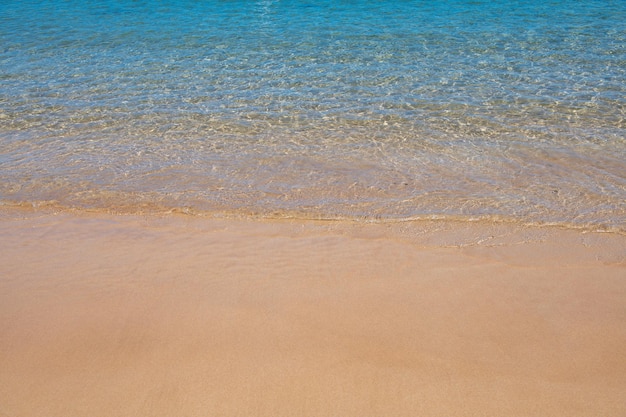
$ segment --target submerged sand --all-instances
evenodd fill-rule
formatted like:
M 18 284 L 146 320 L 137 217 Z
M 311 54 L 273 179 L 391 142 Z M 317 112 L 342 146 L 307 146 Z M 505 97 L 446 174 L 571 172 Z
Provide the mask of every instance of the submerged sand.
M 559 416 L 626 416 L 626 237 L 615 234 L 475 223 L 431 222 L 372 224 L 337 222 L 236 220 L 177 216 L 157 217 L 2 212 L 0 227 L 0 416 Z

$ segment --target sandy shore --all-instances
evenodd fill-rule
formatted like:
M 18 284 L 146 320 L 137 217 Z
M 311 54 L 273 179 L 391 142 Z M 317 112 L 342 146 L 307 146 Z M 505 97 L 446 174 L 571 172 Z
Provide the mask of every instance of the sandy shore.
M 1 213 L 0 224 L 0 416 L 274 416 L 626 416 L 626 236 L 501 225 L 441 223 L 363 224 L 327 222 L 228 220 L 195 218 L 19 213 Z

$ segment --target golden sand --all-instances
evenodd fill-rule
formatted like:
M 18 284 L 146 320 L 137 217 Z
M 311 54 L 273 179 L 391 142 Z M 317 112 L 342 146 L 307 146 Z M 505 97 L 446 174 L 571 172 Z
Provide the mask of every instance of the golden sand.
M 2 213 L 0 224 L 0 417 L 145 416 L 461 416 L 626 416 L 626 237 L 612 234 L 474 223 L 428 222 L 385 224 L 207 219 L 191 217 L 159 217 L 20 213 Z

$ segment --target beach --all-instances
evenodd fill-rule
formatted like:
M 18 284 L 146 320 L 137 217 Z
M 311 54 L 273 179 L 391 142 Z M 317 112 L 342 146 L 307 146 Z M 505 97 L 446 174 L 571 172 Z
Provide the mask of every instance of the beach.
M 396 1 L 255 1 L 7 0 L 0 7 L 0 417 L 145 417 L 152 416 L 283 417 L 551 417 L 626 416 L 626 25 L 626 2 Z
M 487 222 L 374 222 L 204 217 L 180 215 L 113 215 L 102 213 L 4 210 L 0 220 L 0 406 L 0 416 L 313 416 L 618 416 L 626 412 L 626 237 L 622 234 Z

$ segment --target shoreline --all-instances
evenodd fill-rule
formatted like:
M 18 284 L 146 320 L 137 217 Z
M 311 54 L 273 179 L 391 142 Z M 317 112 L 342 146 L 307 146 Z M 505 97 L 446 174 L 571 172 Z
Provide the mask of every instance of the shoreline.
M 242 207 L 240 209 L 228 208 L 199 209 L 188 206 L 172 207 L 155 205 L 150 203 L 111 207 L 83 207 L 67 206 L 53 201 L 25 202 L 17 202 L 7 201 L 0 203 L 0 220 L 63 215 L 82 217 L 139 217 L 149 219 L 184 218 L 195 218 L 205 220 L 222 220 L 268 222 L 334 223 L 341 224 L 413 224 L 418 225 L 441 224 L 458 224 L 462 227 L 467 224 L 478 224 L 482 227 L 495 225 L 499 227 L 511 229 L 557 229 L 570 230 L 582 233 L 606 233 L 626 236 L 626 224 L 618 223 L 610 225 L 606 223 L 580 223 L 564 221 L 530 220 L 493 214 L 489 215 L 470 215 L 430 214 L 407 216 L 361 215 L 321 214 L 314 211 L 280 210 L 253 211 Z
M 178 215 L 158 216 L 23 212 L 2 212 L 0 219 L 0 394 L 0 415 L 40 416 L 129 415 L 303 416 L 308 415 L 376 416 L 451 415 L 467 416 L 590 415 L 618 415 L 626 411 L 622 395 L 626 388 L 626 236 L 617 234 L 496 224 L 431 221 L 392 223 L 362 223 L 291 220 L 220 219 Z

